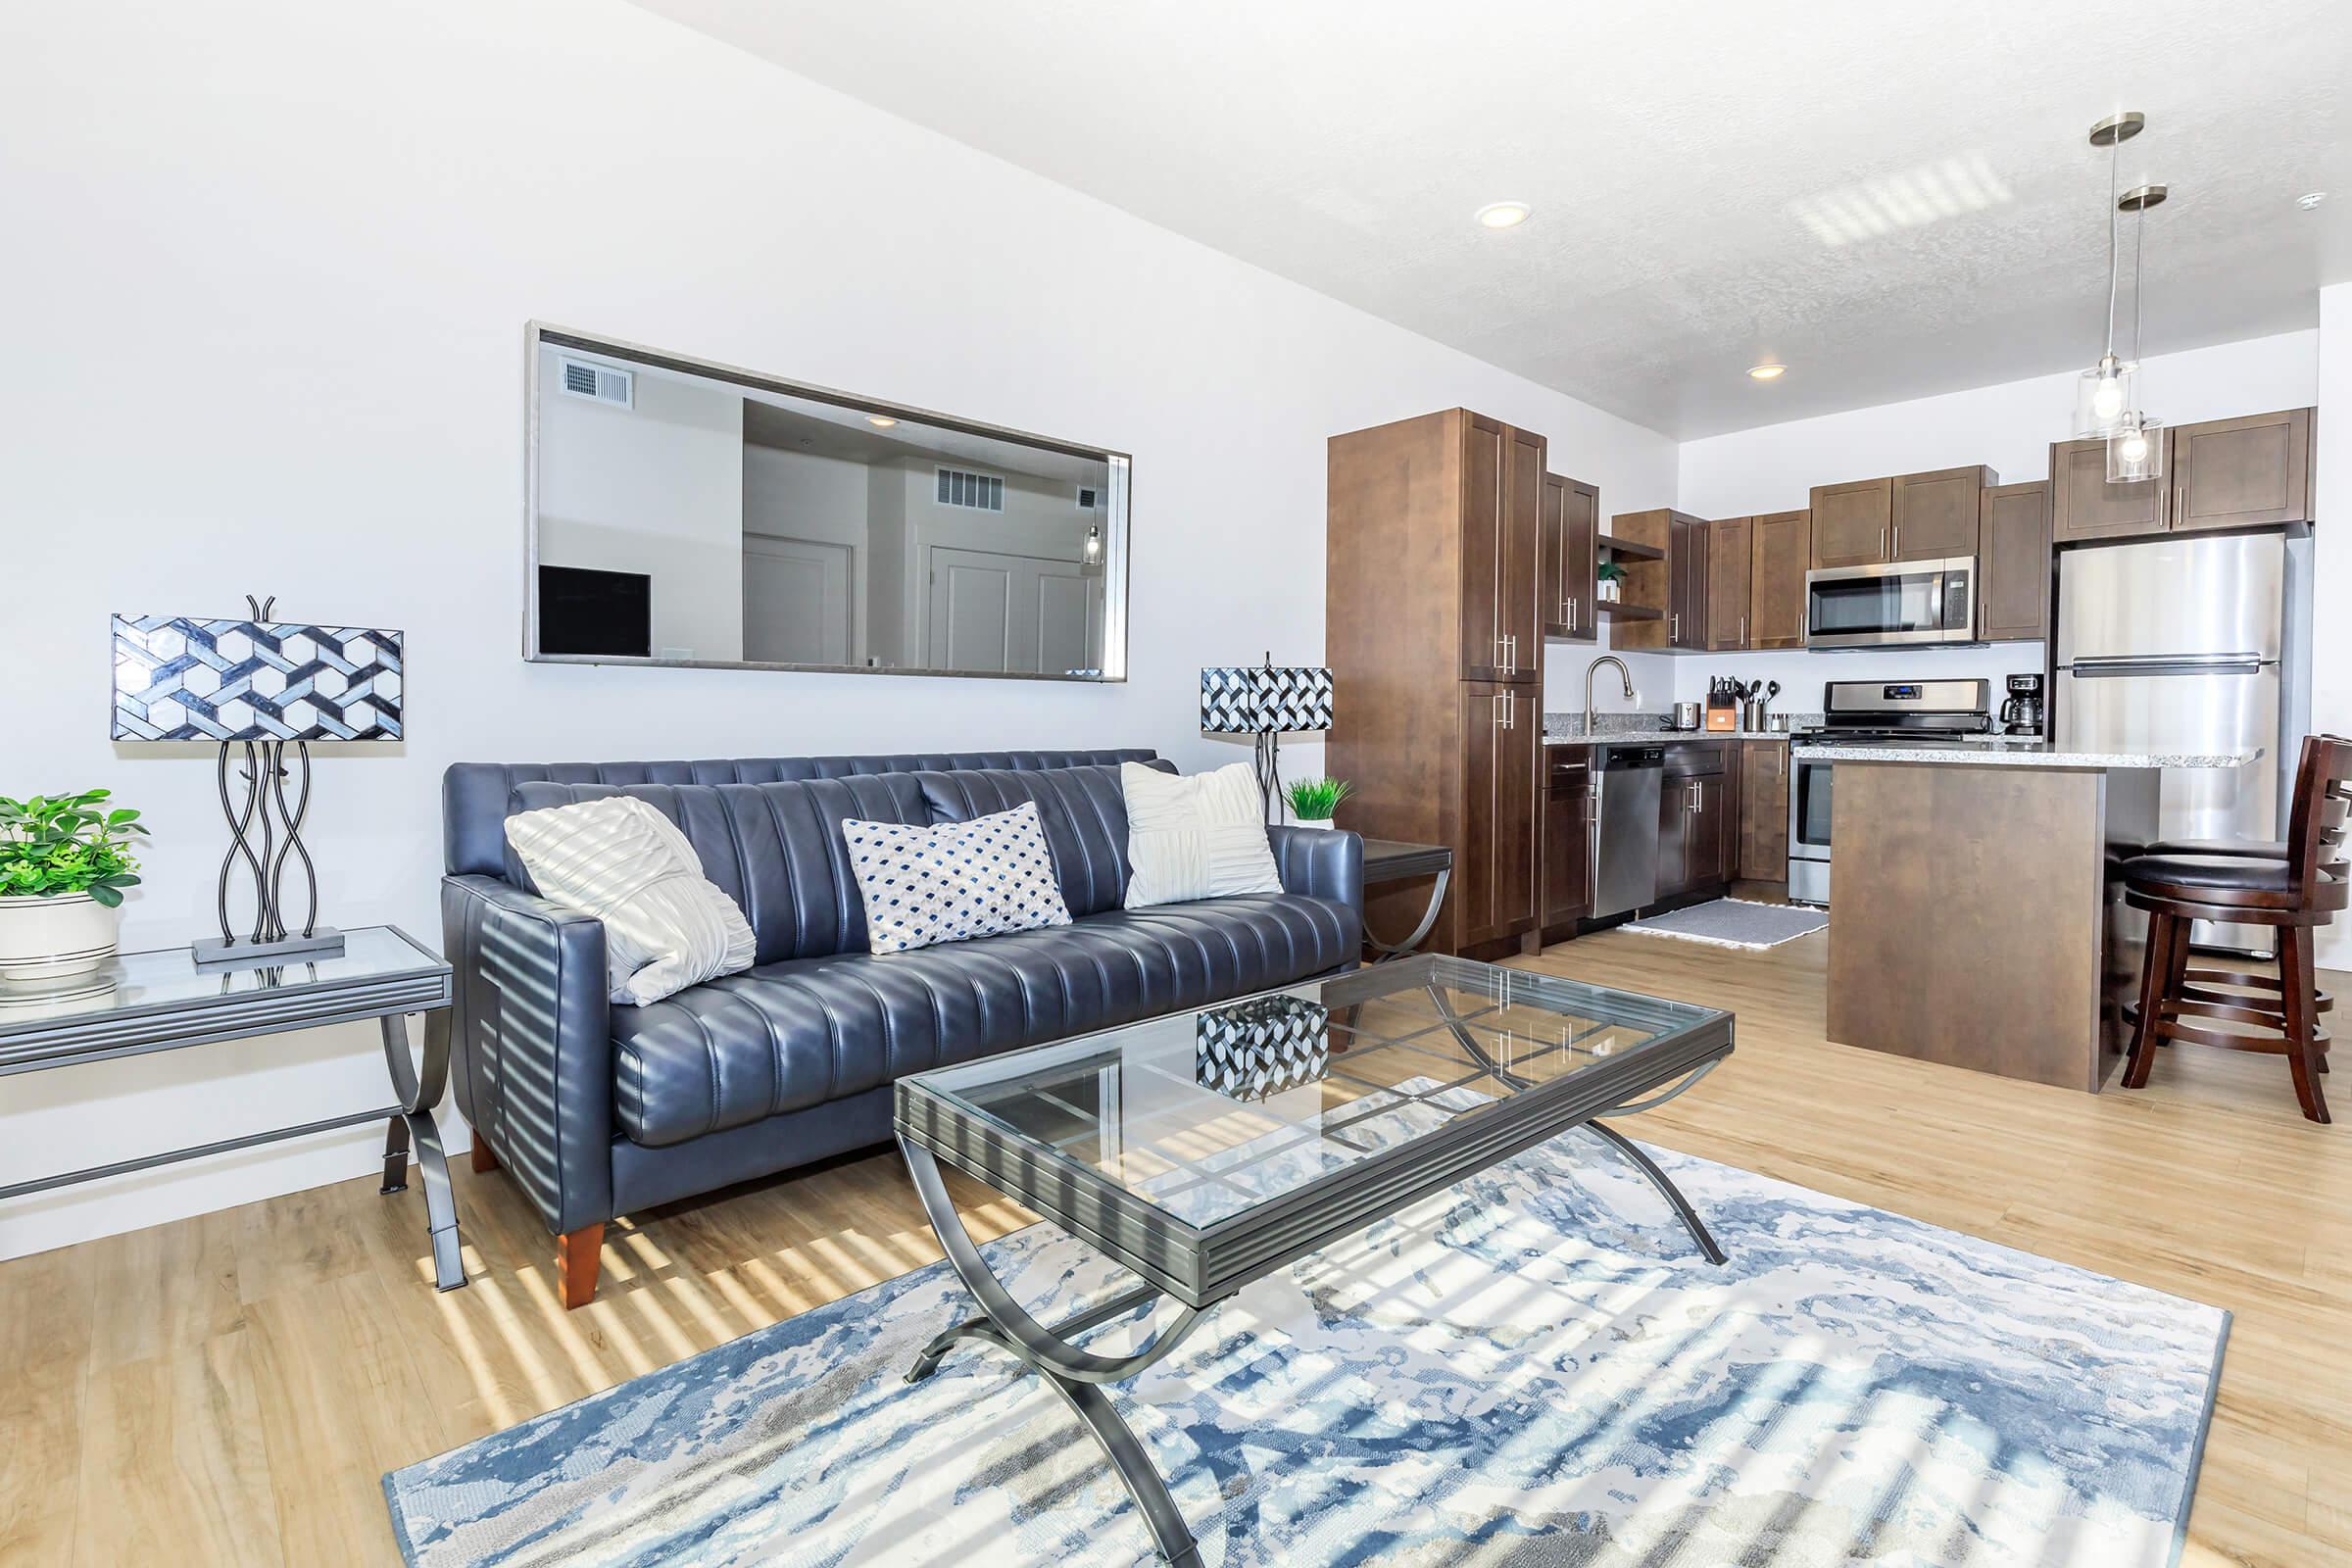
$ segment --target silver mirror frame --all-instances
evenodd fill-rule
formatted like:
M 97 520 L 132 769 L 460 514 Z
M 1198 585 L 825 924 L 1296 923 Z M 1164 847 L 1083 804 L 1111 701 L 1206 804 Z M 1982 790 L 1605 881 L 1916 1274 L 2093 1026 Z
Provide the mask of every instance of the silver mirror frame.
M 1076 443 L 782 378 L 532 319 L 526 323 L 525 368 L 524 612 L 520 628 L 525 662 L 546 663 L 785 671 L 827 674 L 915 676 L 1098 684 L 1127 681 L 1129 563 L 1132 456 L 1121 451 Z M 734 383 L 749 389 L 775 393 L 1076 457 L 1102 460 L 1106 465 L 1107 535 L 1104 544 L 1103 662 L 1100 674 L 1084 675 L 735 661 L 681 660 L 623 656 L 539 653 L 538 553 L 541 361 L 543 346 L 628 359 L 655 368 Z

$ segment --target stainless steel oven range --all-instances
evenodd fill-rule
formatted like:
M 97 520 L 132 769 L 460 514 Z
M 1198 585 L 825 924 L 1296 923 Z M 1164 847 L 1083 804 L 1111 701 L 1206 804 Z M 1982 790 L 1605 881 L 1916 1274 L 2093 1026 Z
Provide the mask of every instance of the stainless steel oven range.
M 1793 735 L 1790 742 L 1788 896 L 1794 901 L 1824 906 L 1830 902 L 1835 763 L 1807 759 L 1807 751 L 1816 745 L 1968 745 L 1968 736 L 1987 734 L 1992 728 L 1990 683 L 1986 678 L 1920 681 L 1832 681 L 1825 683 L 1822 726 Z

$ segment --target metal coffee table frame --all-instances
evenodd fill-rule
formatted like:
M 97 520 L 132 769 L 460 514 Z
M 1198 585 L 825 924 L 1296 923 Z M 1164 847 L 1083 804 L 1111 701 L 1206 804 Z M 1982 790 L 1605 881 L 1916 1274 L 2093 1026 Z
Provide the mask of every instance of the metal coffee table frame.
M 920 1201 L 951 1265 L 977 1302 L 980 1311 L 936 1335 L 905 1375 L 909 1384 L 929 1378 L 955 1346 L 968 1339 L 1005 1350 L 1040 1375 L 1096 1438 L 1144 1519 L 1163 1560 L 1184 1568 L 1200 1563 L 1198 1544 L 1157 1469 L 1102 1387 L 1138 1375 L 1174 1351 L 1211 1307 L 1259 1278 L 1543 1141 L 1584 1125 L 1628 1158 L 1664 1197 L 1711 1264 L 1726 1257 L 1684 1195 L 1646 1153 L 1597 1118 L 1644 1111 L 1684 1093 L 1733 1051 L 1732 1017 L 1718 1011 L 1682 1031 L 1546 1083 L 1533 1083 L 1500 1067 L 1468 1027 L 1481 1013 L 1455 1010 L 1440 986 L 1464 960 L 1421 958 L 1435 972 L 1422 989 L 1435 1000 L 1445 1026 L 1475 1061 L 1521 1093 L 1205 1228 L 1188 1225 L 1104 1179 L 1074 1181 L 1060 1157 L 925 1086 L 922 1075 L 900 1080 L 895 1091 L 896 1132 Z M 1032 1208 L 1140 1276 L 1141 1282 L 1065 1320 L 1043 1325 L 1012 1298 L 963 1228 L 939 1168 L 942 1160 Z M 1075 1343 L 1080 1335 L 1157 1303 L 1165 1296 L 1180 1308 L 1146 1346 L 1120 1356 L 1102 1356 Z M 1364 987 L 1359 1002 L 1396 994 L 1396 967 L 1361 972 L 1393 983 Z M 1326 985 L 1325 1002 L 1346 1006 L 1352 976 Z M 1635 1006 L 1653 1000 L 1616 993 Z M 1029 1052 L 999 1058 L 1009 1068 Z

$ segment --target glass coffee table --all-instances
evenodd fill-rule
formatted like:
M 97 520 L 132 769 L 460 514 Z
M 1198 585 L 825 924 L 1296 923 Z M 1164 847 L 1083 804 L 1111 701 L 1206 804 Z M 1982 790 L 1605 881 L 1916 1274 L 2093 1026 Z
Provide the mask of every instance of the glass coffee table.
M 1101 1443 L 1169 1563 L 1198 1564 L 1198 1546 L 1156 1469 L 1102 1387 L 1140 1374 L 1173 1350 L 1206 1310 L 1295 1260 L 1571 1128 L 1588 1127 L 1656 1186 L 1711 1263 L 1725 1257 L 1689 1202 L 1649 1156 L 1601 1119 L 1645 1110 L 1681 1094 L 1734 1050 L 1733 1016 L 1728 1012 L 1468 960 L 1427 956 L 905 1078 L 895 1086 L 895 1130 L 932 1228 L 980 1311 L 933 1339 L 906 1377 L 928 1378 L 957 1342 L 969 1339 L 1008 1351 L 1040 1374 Z M 1139 1282 L 1071 1318 L 1042 1325 L 1011 1298 L 963 1229 L 938 1169 L 941 1160 L 1015 1200 L 1129 1269 Z M 1177 1310 L 1147 1347 L 1112 1357 L 1084 1349 L 1080 1337 L 1164 1297 Z

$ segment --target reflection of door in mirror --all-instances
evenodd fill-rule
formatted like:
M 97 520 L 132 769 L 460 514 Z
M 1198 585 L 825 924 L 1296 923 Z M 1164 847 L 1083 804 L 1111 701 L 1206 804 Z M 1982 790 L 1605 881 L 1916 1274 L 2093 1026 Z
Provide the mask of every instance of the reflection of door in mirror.
M 649 585 L 651 657 L 678 662 L 1122 678 L 1128 462 L 1121 456 L 915 417 L 749 374 L 540 330 L 536 333 L 531 490 L 536 591 L 532 657 L 618 657 L 622 644 L 582 642 L 552 619 L 549 581 L 630 578 Z

